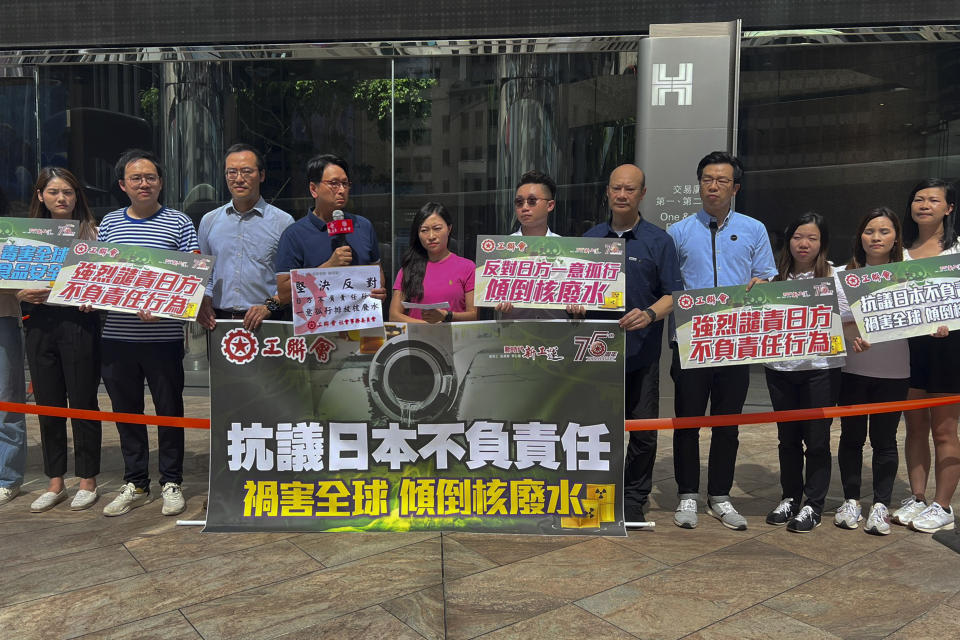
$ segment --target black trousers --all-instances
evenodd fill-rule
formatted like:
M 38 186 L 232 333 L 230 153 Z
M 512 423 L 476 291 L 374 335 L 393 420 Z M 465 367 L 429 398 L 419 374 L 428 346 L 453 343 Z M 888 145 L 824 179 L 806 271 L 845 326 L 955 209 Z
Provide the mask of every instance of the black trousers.
M 25 323 L 25 349 L 31 375 L 35 400 L 38 405 L 91 410 L 99 410 L 98 391 L 100 380 L 100 351 L 99 318 L 97 313 L 83 313 L 74 308 L 52 307 L 37 305 Z M 102 427 L 100 421 L 71 418 L 74 449 L 74 473 L 79 478 L 92 478 L 100 473 Z M 44 472 L 48 478 L 63 477 L 67 470 L 67 442 L 66 417 L 39 416 Z
M 183 342 L 165 342 L 143 343 L 109 340 L 102 340 L 102 377 L 115 412 L 143 414 L 144 410 L 144 380 L 146 379 L 158 415 L 183 417 L 184 413 L 183 397 L 184 373 L 182 361 L 184 353 Z M 117 423 L 125 466 L 124 481 L 149 490 L 149 445 L 146 425 Z M 158 426 L 158 450 L 160 483 L 182 483 L 184 451 L 184 434 L 182 428 Z
M 841 417 L 841 434 L 838 451 L 838 461 L 845 499 L 860 499 L 863 450 L 868 431 L 872 449 L 873 501 L 889 506 L 892 498 L 892 490 L 899 462 L 896 434 L 901 412 Z M 857 375 L 844 372 L 842 376 L 841 390 L 839 402 L 844 405 L 890 401 L 906 400 L 910 379 L 888 379 Z
M 629 435 L 624 466 L 624 513 L 627 521 L 635 521 L 647 504 L 652 485 L 652 477 L 657 448 L 658 431 L 631 431 Z M 625 414 L 627 419 L 659 418 L 659 360 L 648 365 L 625 374 Z
M 725 415 L 741 413 L 749 385 L 749 365 L 738 365 L 681 370 L 678 349 L 673 344 L 673 360 L 671 368 L 671 376 L 675 385 L 675 413 L 677 417 L 705 416 L 708 400 L 710 404 L 710 415 Z M 732 487 L 738 447 L 738 426 L 713 427 L 708 462 L 708 496 L 728 496 Z M 699 493 L 700 471 L 699 428 L 675 429 L 673 438 L 674 456 L 674 468 L 679 495 Z
M 817 513 L 821 515 L 829 486 L 832 462 L 830 447 L 830 427 L 833 419 L 821 419 L 778 423 L 780 478 L 783 499 L 792 498 L 797 505 L 801 504 L 801 499 L 805 494 L 807 504 Z M 840 368 L 794 371 L 779 371 L 765 367 L 766 379 L 773 409 L 777 411 L 835 406 L 840 388 Z M 804 459 L 806 464 L 804 481 Z

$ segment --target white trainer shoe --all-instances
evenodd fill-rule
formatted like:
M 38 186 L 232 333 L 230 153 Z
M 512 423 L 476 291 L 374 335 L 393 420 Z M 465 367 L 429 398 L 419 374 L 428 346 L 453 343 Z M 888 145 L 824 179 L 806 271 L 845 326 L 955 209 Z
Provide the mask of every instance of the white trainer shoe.
M 936 502 L 932 502 L 927 508 L 912 520 L 910 527 L 916 531 L 927 533 L 934 533 L 940 530 L 953 530 L 955 525 L 953 509 L 948 506 L 949 511 L 945 510 L 941 505 Z
M 122 488 L 120 494 L 103 509 L 103 514 L 108 517 L 124 515 L 133 509 L 144 505 L 152 501 L 152 497 L 148 490 L 139 489 L 132 483 L 127 483 Z
M 925 502 L 918 500 L 912 495 L 900 502 L 902 506 L 893 513 L 890 521 L 904 526 L 908 526 L 914 518 L 920 514 L 928 506 Z
M 168 516 L 181 514 L 185 509 L 185 503 L 180 484 L 169 482 L 163 485 L 161 493 L 163 503 L 162 514 Z
M 853 499 L 848 499 L 837 510 L 835 517 L 835 525 L 841 528 L 851 530 L 858 528 L 859 522 L 863 520 L 861 507 L 858 501 Z
M 883 503 L 874 503 L 872 506 L 865 524 L 864 525 L 864 531 L 869 534 L 882 535 L 888 535 L 890 532 L 890 518 L 888 509 Z

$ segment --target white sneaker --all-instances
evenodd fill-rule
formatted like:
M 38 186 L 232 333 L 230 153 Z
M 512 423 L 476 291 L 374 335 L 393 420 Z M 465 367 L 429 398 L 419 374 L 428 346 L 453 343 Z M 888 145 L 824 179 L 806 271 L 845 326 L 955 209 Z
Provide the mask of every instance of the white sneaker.
M 39 513 L 48 511 L 67 498 L 67 493 L 65 488 L 58 492 L 47 491 L 33 501 L 30 508 L 32 513 Z
M 926 533 L 934 533 L 940 530 L 953 530 L 955 525 L 954 518 L 954 514 L 952 510 L 948 511 L 936 502 L 932 502 L 927 508 L 913 519 L 910 526 L 914 530 Z
M 912 495 L 900 502 L 902 506 L 893 513 L 890 521 L 904 526 L 908 526 L 914 518 L 920 514 L 928 505 L 924 502 L 918 500 Z
M 852 530 L 858 528 L 858 523 L 863 520 L 861 508 L 859 502 L 853 499 L 849 499 L 844 502 L 837 510 L 835 517 L 835 525 L 841 528 Z
M 80 489 L 75 496 L 70 505 L 70 509 L 75 511 L 84 510 L 93 505 L 99 499 L 99 488 L 96 488 L 92 491 Z
M 152 497 L 148 490 L 139 489 L 132 483 L 127 483 L 122 488 L 120 494 L 103 509 L 103 514 L 108 517 L 124 515 L 133 509 L 144 505 L 152 501 Z
M 888 535 L 890 532 L 890 518 L 888 509 L 883 503 L 874 503 L 872 506 L 863 530 L 867 533 L 878 535 Z
M 20 493 L 20 485 L 14 485 L 9 487 L 0 487 L 0 505 L 3 505 L 9 502 L 14 498 Z
M 184 511 L 186 507 L 180 484 L 169 482 L 164 484 L 161 492 L 163 503 L 162 514 L 167 516 L 180 514 Z

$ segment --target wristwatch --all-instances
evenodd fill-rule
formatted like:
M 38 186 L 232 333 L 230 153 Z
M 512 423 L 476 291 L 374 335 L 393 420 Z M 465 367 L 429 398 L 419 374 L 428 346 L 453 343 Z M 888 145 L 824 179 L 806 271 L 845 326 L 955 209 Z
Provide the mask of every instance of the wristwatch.
M 447 310 L 446 314 L 443 319 L 442 322 L 448 323 L 452 322 L 453 318 L 453 312 L 449 310 Z
M 647 308 L 643 310 L 650 318 L 651 323 L 652 322 L 656 322 L 657 321 L 657 317 L 656 312 L 654 312 L 651 308 Z
M 264 304 L 271 315 L 280 311 L 282 307 L 273 297 L 267 297 L 264 302 Z

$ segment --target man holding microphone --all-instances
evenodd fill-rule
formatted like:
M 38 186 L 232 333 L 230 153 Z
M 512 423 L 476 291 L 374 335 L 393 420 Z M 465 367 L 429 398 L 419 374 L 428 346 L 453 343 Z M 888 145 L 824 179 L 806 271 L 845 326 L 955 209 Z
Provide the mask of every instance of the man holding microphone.
M 331 154 L 314 156 L 307 164 L 307 178 L 310 193 L 314 200 L 313 211 L 287 228 L 280 237 L 275 260 L 278 298 L 281 305 L 289 304 L 291 299 L 290 270 L 305 268 L 326 268 L 353 265 L 380 265 L 381 261 L 375 229 L 369 220 L 356 214 L 343 212 L 351 188 L 348 165 L 343 159 Z M 372 296 L 384 301 L 386 294 L 381 267 L 380 286 L 372 290 Z

